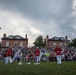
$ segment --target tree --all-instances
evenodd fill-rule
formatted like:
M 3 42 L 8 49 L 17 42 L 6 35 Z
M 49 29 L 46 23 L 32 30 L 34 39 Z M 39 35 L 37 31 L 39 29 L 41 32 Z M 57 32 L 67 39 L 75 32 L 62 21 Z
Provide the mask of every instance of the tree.
M 45 39 L 44 41 L 43 36 L 39 35 L 35 40 L 33 44 L 35 45 L 33 46 L 39 46 L 37 47 L 45 46 Z
M 68 46 L 71 47 L 76 47 L 76 38 L 74 38 L 69 44 Z

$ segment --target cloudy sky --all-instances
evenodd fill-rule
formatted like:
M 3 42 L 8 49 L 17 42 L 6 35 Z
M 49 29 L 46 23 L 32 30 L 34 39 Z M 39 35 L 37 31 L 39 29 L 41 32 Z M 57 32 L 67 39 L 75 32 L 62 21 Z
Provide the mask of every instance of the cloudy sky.
M 47 36 L 45 35 L 49 35 L 50 38 L 55 37 L 53 36 L 64 37 L 67 35 L 69 39 L 72 39 L 76 37 L 76 5 L 75 7 L 76 3 L 76 0 L 0 0 L 0 26 L 2 29 L 0 31 L 0 39 L 3 35 L 4 32 L 5 34 L 6 32 L 7 36 L 12 34 L 13 35 L 20 35 L 24 37 L 25 37 L 25 34 L 27 34 L 29 41 L 29 46 L 31 46 L 34 41 L 35 40 L 37 36 L 41 35 L 45 37 Z

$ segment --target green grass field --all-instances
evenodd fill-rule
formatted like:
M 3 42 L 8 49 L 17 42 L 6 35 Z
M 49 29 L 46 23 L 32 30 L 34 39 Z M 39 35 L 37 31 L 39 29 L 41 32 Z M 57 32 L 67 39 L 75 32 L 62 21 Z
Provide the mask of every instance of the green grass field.
M 55 62 L 42 62 L 38 65 L 35 65 L 32 63 L 29 65 L 25 62 L 24 61 L 22 65 L 18 65 L 18 63 L 16 62 L 13 64 L 7 64 L 7 65 L 3 63 L 5 62 L 0 62 L 0 75 L 76 75 L 76 62 L 63 62 L 62 65 L 59 65 Z

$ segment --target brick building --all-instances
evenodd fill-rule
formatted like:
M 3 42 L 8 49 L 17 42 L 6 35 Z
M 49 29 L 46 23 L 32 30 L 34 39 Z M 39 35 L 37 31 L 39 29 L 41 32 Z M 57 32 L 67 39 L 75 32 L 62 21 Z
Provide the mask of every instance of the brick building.
M 28 42 L 27 33 L 25 36 L 25 38 L 24 38 L 19 35 L 11 35 L 7 36 L 4 32 L 1 45 L 1 48 L 6 48 L 10 46 L 14 47 L 12 46 L 21 47 L 28 47 Z
M 67 47 L 67 46 L 70 41 L 70 39 L 69 41 L 67 36 L 63 37 L 57 37 L 49 38 L 48 34 L 46 37 L 46 47 L 55 47 L 56 46 Z

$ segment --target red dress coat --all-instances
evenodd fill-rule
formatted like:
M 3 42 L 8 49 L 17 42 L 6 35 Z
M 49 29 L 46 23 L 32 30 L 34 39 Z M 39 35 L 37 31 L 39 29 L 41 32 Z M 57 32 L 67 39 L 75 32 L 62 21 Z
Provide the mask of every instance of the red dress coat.
M 56 55 L 61 55 L 61 53 L 62 49 L 58 46 L 54 49 L 54 52 L 56 52 Z
M 36 56 L 40 56 L 40 50 L 38 49 L 36 49 Z
M 7 52 L 6 56 L 11 56 L 12 54 L 12 49 L 10 47 L 8 50 L 7 48 Z

